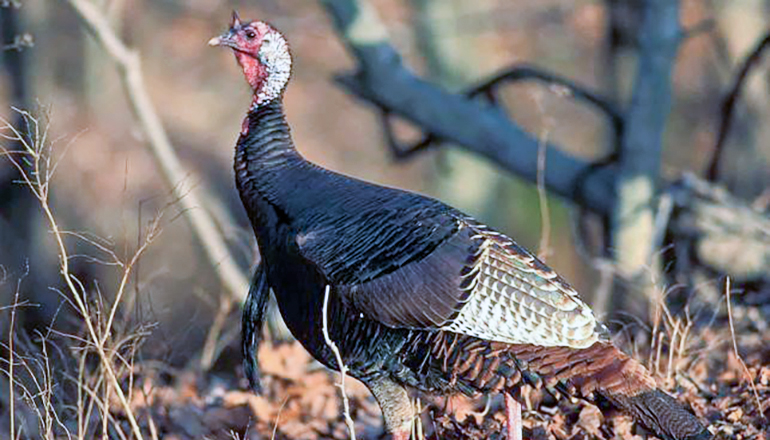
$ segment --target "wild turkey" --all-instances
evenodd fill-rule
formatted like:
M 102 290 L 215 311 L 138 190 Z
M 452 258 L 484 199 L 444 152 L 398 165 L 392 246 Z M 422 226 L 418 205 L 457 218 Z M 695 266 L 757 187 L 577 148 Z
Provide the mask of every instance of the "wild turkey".
M 281 99 L 291 73 L 291 58 L 285 38 L 265 22 L 241 22 L 235 14 L 229 30 L 209 43 L 231 48 L 255 94 L 237 142 L 234 167 L 237 187 L 255 232 L 263 261 L 256 271 L 243 316 L 243 347 L 245 371 L 252 387 L 260 391 L 256 352 L 269 288 L 275 292 L 283 318 L 295 337 L 313 356 L 329 368 L 338 369 L 335 357 L 323 339 L 322 310 L 326 286 L 330 287 L 328 319 L 330 337 L 337 344 L 350 374 L 365 383 L 381 406 L 386 426 L 396 440 L 408 439 L 413 416 L 407 389 L 443 395 L 503 392 L 507 398 L 509 438 L 521 438 L 520 407 L 513 397 L 523 382 L 554 387 L 588 396 L 597 392 L 664 439 L 692 440 L 710 437 L 701 422 L 674 399 L 660 390 L 643 366 L 614 347 L 590 309 L 561 277 L 508 237 L 436 200 L 401 190 L 379 186 L 334 173 L 306 161 L 294 148 Z

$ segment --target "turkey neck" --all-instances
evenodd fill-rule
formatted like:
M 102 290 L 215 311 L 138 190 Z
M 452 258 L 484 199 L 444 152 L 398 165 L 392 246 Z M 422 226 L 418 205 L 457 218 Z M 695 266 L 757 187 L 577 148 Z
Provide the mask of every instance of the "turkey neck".
M 286 294 L 288 284 L 303 291 L 321 291 L 322 287 L 312 284 L 308 285 L 306 280 L 313 280 L 313 272 L 304 268 L 294 260 L 296 253 L 288 250 L 287 245 L 293 242 L 289 237 L 295 233 L 295 221 L 301 214 L 303 200 L 308 199 L 308 190 L 317 179 L 312 171 L 313 167 L 295 149 L 280 98 L 263 104 L 252 106 L 247 115 L 236 147 L 234 168 L 237 188 L 256 235 L 260 253 L 266 266 L 268 279 L 276 294 L 285 320 L 293 334 L 301 340 L 311 340 L 313 335 L 302 333 L 309 327 L 305 325 L 315 310 L 321 310 L 315 295 L 298 295 L 288 298 Z M 297 281 L 294 285 L 288 282 L 289 277 L 283 271 L 285 266 L 299 268 L 299 272 L 291 274 Z M 292 302 L 291 307 L 284 306 L 290 298 Z
M 237 144 L 235 163 L 236 176 L 239 186 L 244 185 L 248 186 L 252 183 L 260 188 L 267 189 L 274 180 L 273 174 L 292 169 L 302 165 L 305 161 L 299 154 L 294 146 L 291 136 L 289 126 L 286 120 L 281 99 L 276 99 L 258 106 L 254 104 L 250 109 L 244 122 L 242 132 Z
M 236 147 L 235 168 L 236 183 L 243 202 L 258 236 L 264 236 L 271 226 L 276 226 L 276 222 L 287 222 L 293 209 L 290 205 L 296 198 L 299 184 L 310 165 L 297 151 L 293 143 L 280 98 L 249 109 L 242 131 Z

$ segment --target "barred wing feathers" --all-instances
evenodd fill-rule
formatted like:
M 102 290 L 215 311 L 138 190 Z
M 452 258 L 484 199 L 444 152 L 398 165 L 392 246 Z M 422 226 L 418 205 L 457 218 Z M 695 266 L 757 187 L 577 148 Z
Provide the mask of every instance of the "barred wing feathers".
M 316 266 L 348 306 L 357 312 L 391 327 L 425 330 L 442 330 L 504 343 L 585 348 L 600 339 L 599 325 L 590 309 L 570 286 L 552 270 L 509 238 L 448 208 L 410 211 L 409 215 L 391 216 L 388 220 L 369 218 L 368 226 L 365 213 L 350 221 L 355 228 L 328 227 L 306 233 L 298 240 L 301 254 Z M 381 267 L 377 261 L 389 261 L 389 267 Z M 360 236 L 359 231 L 368 231 L 369 237 Z M 394 268 L 393 260 L 403 263 Z
M 591 310 L 578 296 L 577 292 L 552 270 L 508 237 L 481 225 L 475 225 L 473 239 L 481 241 L 481 251 L 472 270 L 475 274 L 470 297 L 456 318 L 442 329 L 485 339 L 513 344 L 531 344 L 541 346 L 565 346 L 584 349 L 600 339 L 602 326 L 597 322 Z

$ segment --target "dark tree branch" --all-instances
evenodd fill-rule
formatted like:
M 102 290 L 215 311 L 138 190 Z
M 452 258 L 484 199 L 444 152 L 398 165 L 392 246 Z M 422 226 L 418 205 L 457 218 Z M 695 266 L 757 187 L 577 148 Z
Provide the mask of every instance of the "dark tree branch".
M 530 80 L 542 82 L 548 87 L 557 88 L 562 88 L 564 92 L 578 101 L 583 102 L 594 107 L 605 115 L 609 119 L 615 135 L 615 145 L 619 146 L 623 128 L 623 116 L 616 106 L 607 99 L 581 85 L 558 75 L 530 65 L 515 65 L 469 89 L 462 94 L 469 98 L 483 97 L 490 104 L 504 110 L 499 104 L 498 96 L 500 88 L 507 84 Z M 390 118 L 391 113 L 383 110 L 381 119 L 387 143 L 394 157 L 398 160 L 408 159 L 412 156 L 440 143 L 443 140 L 434 133 L 426 133 L 420 141 L 407 147 L 400 146 L 393 131 Z M 594 167 L 588 167 L 587 170 L 593 171 Z
M 764 52 L 770 45 L 770 31 L 760 41 L 744 60 L 731 88 L 729 92 L 722 103 L 720 125 L 716 142 L 711 160 L 705 177 L 710 181 L 716 181 L 719 176 L 719 166 L 728 134 L 732 124 L 732 118 L 736 104 L 746 81 L 752 69 L 758 65 Z
M 545 186 L 552 193 L 568 199 L 580 207 L 605 217 L 613 215 L 613 228 L 622 224 L 629 246 L 637 246 L 632 252 L 645 256 L 642 261 L 647 264 L 655 234 L 656 191 L 662 186 L 659 177 L 663 133 L 670 108 L 671 76 L 678 47 L 684 36 L 678 21 L 679 2 L 674 0 L 648 0 L 639 42 L 640 46 L 639 61 L 631 104 L 625 114 L 603 100 L 577 87 L 570 88 L 564 80 L 535 69 L 518 71 L 510 75 L 514 80 L 532 79 L 564 86 L 578 99 L 589 103 L 605 113 L 622 136 L 621 148 L 601 162 L 592 164 L 566 154 L 553 144 L 546 146 Z M 358 63 L 357 73 L 340 77 L 336 80 L 353 94 L 381 111 L 387 138 L 396 156 L 406 156 L 425 149 L 440 141 L 450 142 L 482 156 L 512 173 L 536 183 L 538 141 L 511 120 L 495 103 L 495 91 L 505 74 L 500 75 L 470 91 L 473 96 L 480 94 L 485 100 L 448 92 L 416 76 L 406 68 L 388 41 L 386 32 L 369 3 L 363 0 L 322 0 L 340 35 Z M 409 151 L 400 147 L 388 126 L 391 115 L 402 117 L 423 131 L 426 136 Z M 711 238 L 703 221 L 687 231 L 695 240 Z M 743 273 L 735 258 L 731 266 L 722 268 L 729 273 Z M 625 224 L 628 218 L 642 217 L 644 226 L 640 229 L 633 222 Z M 706 215 L 698 209 L 688 219 L 700 220 Z M 729 237 L 748 246 L 754 238 Z M 633 192 L 636 181 L 644 182 L 643 191 Z M 622 200 L 616 197 L 616 187 L 626 189 Z M 698 248 L 696 255 L 700 259 L 709 257 L 701 254 L 706 248 Z M 677 208 L 680 212 L 689 208 L 678 203 Z M 743 209 L 738 217 L 746 217 Z M 618 207 L 625 203 L 623 211 Z
M 414 75 L 402 63 L 399 56 L 388 42 L 387 33 L 368 3 L 351 0 L 327 0 L 323 1 L 345 42 L 358 62 L 359 70 L 357 74 L 337 78 L 350 92 L 384 111 L 404 118 L 438 139 L 454 143 L 483 156 L 524 179 L 534 183 L 537 177 L 538 140 L 510 120 L 500 109 L 462 95 L 450 93 Z M 615 173 L 611 168 L 598 168 L 586 176 L 590 164 L 566 153 L 553 144 L 547 144 L 546 155 L 545 185 L 551 193 L 572 200 L 582 207 L 603 214 L 608 214 L 613 206 Z M 582 177 L 584 185 L 578 186 Z
M 421 140 L 409 146 L 402 146 L 396 136 L 392 123 L 392 113 L 382 108 L 380 121 L 385 139 L 392 156 L 398 161 L 405 160 L 434 146 L 440 143 L 440 140 L 432 133 L 425 134 Z
M 606 115 L 610 120 L 614 129 L 619 132 L 623 129 L 623 117 L 621 112 L 614 103 L 597 93 L 562 76 L 531 65 L 521 64 L 507 69 L 469 90 L 466 95 L 470 97 L 475 97 L 481 94 L 485 95 L 492 103 L 496 103 L 496 91 L 498 87 L 507 83 L 513 83 L 530 80 L 539 81 L 550 87 L 561 87 L 572 97 L 579 101 L 592 105 Z

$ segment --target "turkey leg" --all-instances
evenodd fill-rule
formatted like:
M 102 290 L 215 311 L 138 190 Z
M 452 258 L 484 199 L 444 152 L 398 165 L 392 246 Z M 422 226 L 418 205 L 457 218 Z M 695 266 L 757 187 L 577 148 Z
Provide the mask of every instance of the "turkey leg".
M 504 393 L 505 397 L 506 419 L 506 425 L 508 433 L 508 440 L 522 440 L 522 431 L 521 404 L 517 401 L 508 393 Z

